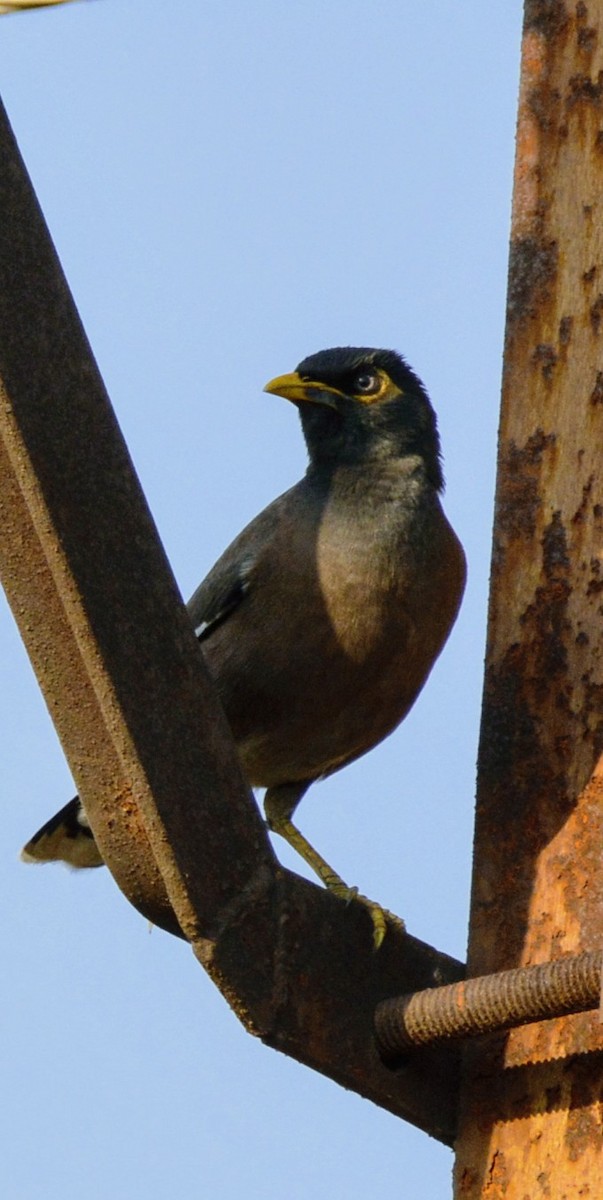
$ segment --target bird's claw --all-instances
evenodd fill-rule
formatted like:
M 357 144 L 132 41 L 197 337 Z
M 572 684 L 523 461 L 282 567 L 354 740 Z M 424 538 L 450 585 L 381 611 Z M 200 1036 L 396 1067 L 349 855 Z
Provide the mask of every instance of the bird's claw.
M 400 932 L 405 932 L 406 928 L 403 920 L 380 905 L 359 892 L 358 887 L 350 887 L 338 879 L 337 883 L 332 882 L 328 887 L 330 891 L 348 905 L 354 901 L 360 903 L 369 913 L 373 927 L 373 943 L 375 951 L 379 949 L 387 932 L 388 925 L 392 926 Z
M 387 932 L 388 926 L 394 927 L 398 932 L 405 933 L 406 927 L 403 920 L 377 903 L 358 893 L 355 898 L 367 908 L 373 925 L 373 945 L 375 950 L 379 949 Z

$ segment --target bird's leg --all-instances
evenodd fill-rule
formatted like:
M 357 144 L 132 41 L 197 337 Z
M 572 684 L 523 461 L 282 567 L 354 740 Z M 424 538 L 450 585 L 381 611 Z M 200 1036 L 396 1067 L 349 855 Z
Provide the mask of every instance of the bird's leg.
M 292 784 L 275 787 L 267 790 L 264 801 L 264 809 L 269 829 L 283 837 L 297 852 L 318 876 L 328 889 L 345 898 L 350 898 L 350 894 L 356 894 L 355 890 L 348 887 L 341 878 L 312 846 L 293 823 L 291 818 L 299 802 L 307 789 L 308 784 Z
M 373 925 L 373 940 L 376 949 L 380 946 L 387 930 L 388 919 L 399 927 L 405 928 L 403 922 L 376 903 L 358 892 L 358 888 L 351 888 L 343 880 L 314 848 L 292 822 L 291 818 L 298 804 L 308 787 L 308 783 L 279 785 L 267 790 L 264 801 L 264 809 L 269 829 L 283 837 L 316 874 L 328 890 L 348 903 L 354 899 L 368 909 Z

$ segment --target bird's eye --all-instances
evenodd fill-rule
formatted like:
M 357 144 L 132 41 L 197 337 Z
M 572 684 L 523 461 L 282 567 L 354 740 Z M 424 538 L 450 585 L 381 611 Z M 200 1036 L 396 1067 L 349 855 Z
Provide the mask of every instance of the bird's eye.
M 367 370 L 362 370 L 355 375 L 353 381 L 355 394 L 369 395 L 378 391 L 380 386 L 380 377 L 376 372 Z

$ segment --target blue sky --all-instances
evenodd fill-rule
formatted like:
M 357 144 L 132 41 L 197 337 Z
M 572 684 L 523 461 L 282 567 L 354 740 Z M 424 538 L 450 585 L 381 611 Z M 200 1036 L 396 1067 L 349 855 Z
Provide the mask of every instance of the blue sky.
M 400 349 L 425 381 L 439 415 L 447 481 L 446 508 L 467 549 L 470 582 L 458 625 L 415 709 L 393 737 L 360 762 L 311 790 L 298 812 L 300 826 L 346 879 L 404 916 L 411 932 L 452 954 L 464 957 L 470 880 L 474 779 L 484 648 L 522 5 L 463 1 L 351 0 L 176 0 L 92 0 L 0 20 L 0 90 L 180 587 L 187 597 L 239 527 L 305 470 L 305 451 L 293 406 L 261 392 L 264 383 L 316 350 L 336 344 L 365 344 Z M 301 1200 L 319 1193 L 330 1197 L 429 1200 L 450 1194 L 451 1153 L 410 1126 L 248 1038 L 184 945 L 147 925 L 128 905 L 105 870 L 76 875 L 61 867 L 27 868 L 16 857 L 27 836 L 73 793 L 70 775 L 7 606 L 1 601 L 0 634 L 4 684 L 0 696 L 3 812 L 0 879 L 3 975 L 0 1027 L 3 1187 L 12 1200 L 162 1200 L 206 1196 Z M 300 862 L 279 843 L 282 861 L 301 872 Z

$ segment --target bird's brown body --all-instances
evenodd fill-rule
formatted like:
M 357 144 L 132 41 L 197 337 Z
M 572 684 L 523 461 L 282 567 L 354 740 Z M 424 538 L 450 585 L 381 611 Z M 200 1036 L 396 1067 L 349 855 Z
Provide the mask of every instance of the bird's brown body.
M 335 470 L 323 488 L 306 479 L 279 498 L 246 529 L 223 556 L 188 604 L 195 625 L 203 619 L 215 579 L 227 574 L 231 564 L 247 555 L 247 592 L 235 610 L 203 642 L 204 653 L 236 740 L 244 772 L 252 786 L 271 788 L 284 783 L 308 782 L 331 772 L 367 751 L 395 728 L 411 707 L 448 635 L 458 608 L 465 575 L 464 554 L 433 490 L 427 487 L 417 463 L 408 460 L 382 468 L 382 479 L 355 466 Z M 289 568 L 276 579 L 272 564 L 285 562 Z M 305 653 L 310 625 L 313 655 Z

